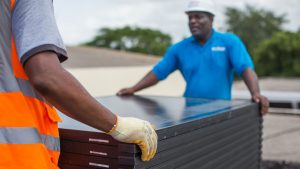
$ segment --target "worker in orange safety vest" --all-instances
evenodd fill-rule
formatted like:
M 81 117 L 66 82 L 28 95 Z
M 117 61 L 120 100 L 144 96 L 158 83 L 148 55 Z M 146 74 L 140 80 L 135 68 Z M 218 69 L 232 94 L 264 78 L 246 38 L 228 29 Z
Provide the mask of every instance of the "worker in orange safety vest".
M 139 119 L 128 117 L 121 117 L 112 113 L 93 98 L 76 79 L 63 68 L 60 63 L 66 60 L 68 56 L 57 27 L 54 16 L 52 0 L 1 0 L 0 3 L 0 169 L 57 169 L 60 147 L 57 123 L 62 121 L 52 106 L 69 116 L 93 127 L 108 133 L 114 138 L 122 142 L 135 143 L 141 147 L 142 151 L 142 160 L 147 161 L 153 158 L 157 147 L 157 135 L 149 122 Z

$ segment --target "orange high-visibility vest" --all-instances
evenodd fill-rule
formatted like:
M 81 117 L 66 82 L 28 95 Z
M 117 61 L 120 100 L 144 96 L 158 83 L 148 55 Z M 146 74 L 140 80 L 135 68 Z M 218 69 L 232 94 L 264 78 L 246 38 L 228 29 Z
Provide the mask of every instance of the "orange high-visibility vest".
M 16 51 L 11 25 L 11 12 L 14 6 L 14 0 L 1 0 L 0 3 L 0 169 L 57 169 L 60 147 L 57 123 L 61 120 L 52 106 L 45 102 L 44 98 L 39 95 L 32 87 L 29 82 L 26 74 L 23 69 Z

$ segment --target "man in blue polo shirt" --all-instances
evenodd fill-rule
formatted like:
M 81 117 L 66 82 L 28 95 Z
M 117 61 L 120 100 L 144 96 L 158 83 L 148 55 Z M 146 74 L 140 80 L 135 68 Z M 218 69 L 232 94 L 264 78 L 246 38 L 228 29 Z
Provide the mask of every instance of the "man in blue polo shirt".
M 260 104 L 262 113 L 264 114 L 268 112 L 269 103 L 267 98 L 261 95 L 259 89 L 257 76 L 254 70 L 253 63 L 245 47 L 241 41 L 236 35 L 229 33 L 220 33 L 215 31 L 212 27 L 212 25 L 215 13 L 213 1 L 207 0 L 192 0 L 189 4 L 186 13 L 188 17 L 190 31 L 192 36 L 170 47 L 161 61 L 140 81 L 132 87 L 120 90 L 117 94 L 120 95 L 131 95 L 138 91 L 156 84 L 161 80 L 163 80 L 171 73 L 178 69 L 181 73 L 185 80 L 187 85 L 184 94 L 185 97 L 191 97 L 213 99 L 221 99 L 230 100 L 232 84 L 235 72 L 243 78 L 252 96 L 252 100 Z

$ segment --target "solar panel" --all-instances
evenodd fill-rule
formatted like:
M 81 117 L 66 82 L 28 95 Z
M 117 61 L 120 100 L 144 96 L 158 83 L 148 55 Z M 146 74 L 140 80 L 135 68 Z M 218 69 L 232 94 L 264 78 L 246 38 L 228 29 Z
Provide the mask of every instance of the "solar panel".
M 64 123 L 60 124 L 61 151 L 60 164 L 61 169 L 99 168 L 138 168 L 199 168 L 203 169 L 208 168 L 228 168 L 229 165 L 233 169 L 238 169 L 246 163 L 238 164 L 242 161 L 256 159 L 255 163 L 259 166 L 261 153 L 261 118 L 259 114 L 257 105 L 248 101 L 241 100 L 235 101 L 213 100 L 196 99 L 179 97 L 137 96 L 117 97 L 119 96 L 112 96 L 108 97 L 100 97 L 96 99 L 106 107 L 122 116 L 131 116 L 143 119 L 149 121 L 157 127 L 156 131 L 158 135 L 158 149 L 155 158 L 147 162 L 140 161 L 140 150 L 136 145 L 130 144 L 120 143 L 104 133 L 61 114 Z M 248 166 L 253 166 L 253 162 Z

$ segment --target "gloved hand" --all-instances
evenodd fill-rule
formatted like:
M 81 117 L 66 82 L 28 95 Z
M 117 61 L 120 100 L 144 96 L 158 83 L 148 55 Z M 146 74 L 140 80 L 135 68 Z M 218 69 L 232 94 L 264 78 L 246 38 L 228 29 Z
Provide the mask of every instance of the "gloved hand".
M 136 144 L 140 146 L 142 153 L 142 157 L 140 158 L 144 161 L 148 161 L 153 158 L 156 152 L 157 148 L 157 135 L 150 123 L 146 121 L 140 119 L 129 117 L 123 117 L 117 116 L 117 122 L 115 126 L 112 130 L 108 132 L 113 138 L 119 141 L 127 143 L 132 143 Z

